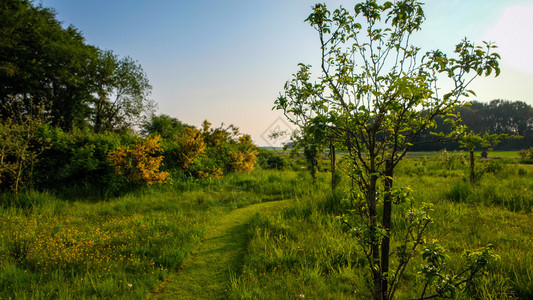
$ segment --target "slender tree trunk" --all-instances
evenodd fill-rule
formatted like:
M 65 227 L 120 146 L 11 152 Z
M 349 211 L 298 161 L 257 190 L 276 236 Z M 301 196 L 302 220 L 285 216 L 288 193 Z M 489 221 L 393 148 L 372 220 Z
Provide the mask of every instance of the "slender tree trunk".
M 318 161 L 316 157 L 315 156 L 312 160 L 312 174 L 313 184 L 316 184 L 317 182 L 318 163 Z
M 473 182 L 475 181 L 475 166 L 474 151 L 472 150 L 470 150 L 470 181 Z
M 335 168 L 336 164 L 336 157 L 335 146 L 332 141 L 330 144 L 330 151 L 331 171 L 331 178 L 332 192 L 335 192 L 337 184 L 336 179 L 336 172 Z
M 352 147 L 350 142 L 348 142 L 348 152 L 351 156 L 353 154 L 352 151 Z M 353 177 L 350 176 L 351 180 L 351 188 L 353 191 L 354 185 L 354 181 Z
M 380 239 L 378 234 L 377 209 L 377 198 L 376 191 L 377 179 L 378 179 L 377 175 L 371 175 L 370 180 L 369 188 L 367 192 L 367 198 L 369 211 L 370 231 L 370 243 L 372 260 L 371 271 L 372 269 L 374 292 L 374 300 L 382 300 L 382 295 L 381 282 L 382 280 L 380 262 Z
M 15 185 L 14 189 L 16 198 L 17 198 L 18 201 L 19 182 L 20 183 L 22 179 L 23 161 L 22 156 L 21 156 L 17 166 L 17 169 L 15 173 Z M 22 153 L 21 155 L 23 155 Z
M 387 160 L 386 163 L 385 175 L 384 184 L 384 196 L 383 219 L 383 226 L 386 233 L 382 240 L 381 249 L 381 272 L 382 276 L 381 289 L 383 297 L 381 298 L 384 300 L 388 300 L 388 274 L 389 270 L 390 248 L 391 217 L 392 213 L 392 198 L 390 193 L 392 189 L 393 185 L 393 164 L 392 160 Z

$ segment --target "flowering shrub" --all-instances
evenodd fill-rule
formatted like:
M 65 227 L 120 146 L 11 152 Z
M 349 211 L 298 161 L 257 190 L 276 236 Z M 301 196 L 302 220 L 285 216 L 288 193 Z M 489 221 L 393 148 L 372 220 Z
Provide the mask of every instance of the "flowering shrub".
M 253 144 L 249 135 L 244 135 L 239 138 L 237 146 L 238 151 L 229 150 L 227 154 L 229 158 L 228 165 L 228 169 L 238 173 L 243 172 L 250 173 L 253 169 L 256 161 L 256 157 L 258 152 Z
M 221 178 L 223 177 L 223 173 L 222 169 L 215 167 L 211 167 L 211 169 L 199 170 L 198 173 L 198 177 L 201 178 Z
M 225 127 L 221 126 L 216 128 L 211 128 L 211 123 L 206 120 L 202 124 L 200 129 L 190 127 L 184 128 L 184 133 L 180 136 L 176 137 L 175 149 L 167 152 L 178 162 L 177 166 L 186 172 L 188 175 L 200 178 L 221 178 L 225 173 L 232 172 L 251 172 L 255 166 L 257 152 L 256 147 L 252 142 L 251 137 L 247 135 L 240 134 L 238 128 L 232 125 Z
M 149 136 L 145 139 L 140 139 L 133 148 L 127 147 L 120 147 L 115 151 L 111 151 L 108 155 L 108 159 L 115 168 L 115 173 L 118 175 L 124 175 L 130 183 L 150 185 L 154 183 L 165 182 L 169 177 L 169 173 L 158 170 L 162 164 L 163 156 L 156 154 L 162 151 L 160 144 L 160 136 Z
M 191 164 L 205 151 L 206 147 L 203 136 L 201 131 L 195 128 L 185 128 L 184 133 L 179 142 L 180 146 L 180 150 L 178 154 L 178 158 L 180 166 L 184 169 L 188 169 Z

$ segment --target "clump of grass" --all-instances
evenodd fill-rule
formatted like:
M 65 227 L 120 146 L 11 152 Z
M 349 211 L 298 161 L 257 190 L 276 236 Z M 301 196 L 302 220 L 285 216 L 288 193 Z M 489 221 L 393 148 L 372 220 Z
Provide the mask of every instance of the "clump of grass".
M 455 202 L 466 202 L 480 204 L 487 206 L 500 206 L 512 211 L 530 213 L 533 208 L 533 192 L 531 183 L 526 178 L 508 178 L 489 176 L 483 180 L 473 184 L 461 180 L 452 185 L 446 195 L 447 198 Z
M 299 198 L 294 200 L 293 205 L 285 210 L 268 215 L 256 215 L 250 227 L 251 238 L 242 271 L 234 276 L 230 284 L 229 299 L 269 298 L 273 299 L 306 297 L 315 298 L 343 299 L 351 297 L 352 293 L 358 293 L 358 296 L 369 295 L 365 283 L 359 280 L 364 277 L 365 268 L 356 264 L 365 263 L 358 260 L 358 255 L 352 242 L 346 239 L 342 226 L 333 215 L 325 214 L 324 210 L 323 195 L 316 197 L 310 197 L 306 200 Z
M 471 193 L 470 187 L 469 184 L 463 181 L 459 181 L 453 185 L 447 195 L 447 197 L 451 200 L 455 202 L 461 202 L 466 201 Z

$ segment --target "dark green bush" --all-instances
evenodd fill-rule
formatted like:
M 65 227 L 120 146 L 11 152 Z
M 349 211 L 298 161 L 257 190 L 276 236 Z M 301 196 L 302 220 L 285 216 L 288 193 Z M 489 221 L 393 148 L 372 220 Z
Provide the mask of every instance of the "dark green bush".
M 276 154 L 273 152 L 265 149 L 259 148 L 259 152 L 257 156 L 258 162 L 261 168 L 266 169 L 275 169 L 282 170 L 286 168 L 289 164 L 287 160 L 283 157 L 280 155 Z
M 519 151 L 519 155 L 520 155 L 522 163 L 523 162 L 532 163 L 533 161 L 533 147 L 528 148 L 530 149 L 523 149 Z
M 97 134 L 84 130 L 74 130 L 68 133 L 63 131 L 59 128 L 43 127 L 40 133 L 42 137 L 50 140 L 51 148 L 44 151 L 34 170 L 33 179 L 35 188 L 39 190 L 53 190 L 65 195 L 91 198 L 96 197 L 100 198 L 116 194 L 125 187 L 125 181 L 120 177 L 115 175 L 113 167 L 108 162 L 107 157 L 108 153 L 122 145 L 127 145 L 133 143 L 135 137 L 127 135 L 121 135 L 110 133 Z

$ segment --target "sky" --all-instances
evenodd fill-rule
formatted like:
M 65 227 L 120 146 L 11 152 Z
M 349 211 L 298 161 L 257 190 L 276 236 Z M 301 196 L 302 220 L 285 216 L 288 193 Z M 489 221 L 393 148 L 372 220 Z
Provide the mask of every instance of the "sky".
M 283 85 L 297 70 L 298 62 L 319 66 L 320 53 L 318 35 L 305 21 L 316 1 L 302 0 L 95 0 L 33 0 L 37 4 L 54 9 L 64 26 L 72 25 L 81 31 L 87 43 L 113 52 L 121 57 L 128 56 L 138 61 L 146 73 L 153 88 L 151 97 L 158 105 L 157 114 L 166 114 L 198 127 L 205 118 L 215 126 L 234 124 L 244 133 L 250 134 L 257 146 L 279 145 L 283 140 L 270 140 L 267 135 L 273 130 L 291 129 L 280 111 L 272 111 L 274 101 L 283 90 Z M 502 57 L 500 64 L 502 74 L 496 78 L 479 78 L 470 86 L 477 94 L 476 100 L 486 102 L 494 99 L 521 100 L 533 106 L 533 0 L 426 0 L 424 7 L 426 18 L 421 31 L 414 36 L 413 43 L 425 50 L 440 49 L 447 53 L 452 52 L 455 44 L 465 37 L 477 43 L 492 41 L 499 47 L 497 51 Z M 323 2 L 332 10 L 341 5 L 350 9 L 357 1 L 329 0 Z

